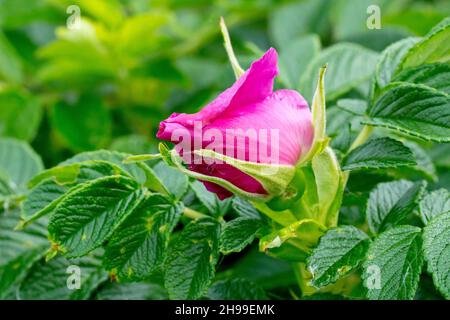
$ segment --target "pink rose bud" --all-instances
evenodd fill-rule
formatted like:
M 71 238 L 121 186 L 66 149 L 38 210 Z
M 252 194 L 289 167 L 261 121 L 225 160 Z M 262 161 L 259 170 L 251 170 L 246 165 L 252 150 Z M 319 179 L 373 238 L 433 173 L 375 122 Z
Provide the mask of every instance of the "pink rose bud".
M 274 79 L 278 74 L 276 49 L 271 48 L 244 73 L 236 82 L 200 111 L 194 114 L 173 114 L 161 123 L 157 134 L 158 138 L 175 143 L 175 149 L 187 167 L 186 173 L 201 180 L 209 191 L 216 193 L 221 200 L 235 193 L 245 197 L 254 199 L 258 198 L 267 199 L 282 194 L 294 176 L 296 163 L 310 150 L 313 140 L 314 132 L 311 112 L 305 99 L 295 90 L 281 90 L 273 91 Z

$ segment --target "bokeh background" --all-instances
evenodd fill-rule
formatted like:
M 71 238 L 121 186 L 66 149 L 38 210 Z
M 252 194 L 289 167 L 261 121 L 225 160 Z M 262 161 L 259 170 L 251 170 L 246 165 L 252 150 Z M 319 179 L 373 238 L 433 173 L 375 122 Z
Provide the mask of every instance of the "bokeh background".
M 235 81 L 226 57 L 219 28 L 219 17 L 223 15 L 228 25 L 237 56 L 244 67 L 273 45 L 279 52 L 281 74 L 276 85 L 297 89 L 310 100 L 316 69 L 307 66 L 312 62 L 318 64 L 350 49 L 350 56 L 343 60 L 331 61 L 328 99 L 331 107 L 338 98 L 345 96 L 365 96 L 375 62 L 378 53 L 391 43 L 408 36 L 421 36 L 450 13 L 450 1 L 376 0 L 307 0 L 301 1 L 245 0 L 0 0 L 0 136 L 14 137 L 30 142 L 35 150 L 42 156 L 47 167 L 54 165 L 77 152 L 107 148 L 133 153 L 152 152 L 156 146 L 155 135 L 159 122 L 174 112 L 194 112 Z M 381 30 L 369 30 L 366 25 L 367 7 L 375 3 L 381 7 L 382 25 Z M 77 28 L 68 28 L 76 17 L 78 7 L 81 21 Z M 354 47 L 336 48 L 336 44 L 353 43 Z M 356 72 L 359 78 L 357 82 L 349 76 Z M 357 55 L 359 59 L 352 58 L 351 51 Z

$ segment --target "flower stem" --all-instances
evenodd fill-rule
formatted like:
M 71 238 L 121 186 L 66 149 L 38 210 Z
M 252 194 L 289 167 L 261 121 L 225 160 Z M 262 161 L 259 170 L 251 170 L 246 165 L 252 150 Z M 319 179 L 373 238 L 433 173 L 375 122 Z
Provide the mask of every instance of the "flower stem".
M 192 209 L 185 207 L 183 211 L 183 214 L 187 217 L 191 219 L 197 219 L 207 217 L 206 215 Z
M 348 151 L 349 152 L 353 150 L 364 143 L 368 139 L 371 134 L 373 130 L 373 127 L 365 125 L 360 132 L 350 147 Z M 344 186 L 345 186 L 347 182 L 349 177 L 350 171 L 344 171 L 342 175 L 343 176 Z

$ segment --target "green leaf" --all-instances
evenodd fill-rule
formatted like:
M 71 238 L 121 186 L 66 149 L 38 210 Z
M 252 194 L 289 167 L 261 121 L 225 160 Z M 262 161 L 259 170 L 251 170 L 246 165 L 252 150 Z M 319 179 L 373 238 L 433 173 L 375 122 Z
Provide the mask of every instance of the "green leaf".
M 365 115 L 368 105 L 366 101 L 365 100 L 357 99 L 340 99 L 339 101 L 338 99 L 336 106 L 348 112 L 358 116 L 362 116 Z
M 416 44 L 420 39 L 411 37 L 400 40 L 394 43 L 385 49 L 382 53 L 376 66 L 376 70 L 375 75 L 377 83 L 380 88 L 383 88 L 388 85 L 391 81 L 393 75 L 399 64 L 403 58 L 410 48 Z
M 63 299 L 78 300 L 89 299 L 92 293 L 97 289 L 98 285 L 107 279 L 107 274 L 101 268 L 100 260 L 93 257 L 86 257 L 75 260 L 68 260 L 62 257 L 59 257 L 48 262 L 43 259 L 34 265 L 27 276 L 21 284 L 18 294 L 19 298 L 25 300 L 44 300 Z M 68 285 L 70 281 L 70 277 L 77 277 L 78 270 L 80 278 L 80 285 L 79 289 L 69 289 Z
M 313 94 L 314 87 L 317 81 L 317 70 L 328 62 L 328 75 L 325 81 L 325 87 L 327 90 L 327 100 L 333 100 L 351 90 L 370 78 L 375 69 L 374 67 L 378 58 L 378 54 L 361 46 L 349 43 L 339 43 L 324 50 L 316 57 L 312 60 L 301 79 L 299 88 L 309 102 Z
M 13 88 L 3 89 L 0 88 L 0 136 L 6 136 L 28 141 L 32 140 L 36 135 L 42 116 L 42 109 L 38 100 L 25 91 Z
M 421 229 L 413 226 L 400 226 L 391 229 L 383 233 L 373 241 L 368 250 L 367 259 L 363 265 L 364 271 L 362 276 L 367 290 L 367 297 L 372 300 L 400 300 L 413 299 L 416 290 L 418 285 L 423 263 L 422 248 Z
M 170 235 L 180 218 L 182 213 L 182 204 L 174 204 L 167 198 L 157 194 L 149 196 L 131 213 L 114 233 L 106 246 L 104 258 L 104 266 L 121 281 L 136 281 L 145 279 L 154 271 L 161 266 L 165 254 L 168 241 Z
M 86 184 L 64 198 L 56 207 L 50 219 L 48 230 L 50 238 L 57 250 L 63 251 L 68 258 L 83 256 L 98 247 L 111 236 L 114 231 L 141 201 L 143 191 L 135 181 L 125 177 L 119 176 L 112 176 L 95 180 Z
M 175 169 L 170 167 L 161 161 L 156 165 L 153 169 L 156 175 L 170 193 L 173 194 L 176 199 L 180 199 L 187 192 L 189 185 L 187 176 Z
M 440 190 L 435 190 L 426 195 L 422 199 L 419 204 L 419 210 L 420 216 L 424 224 L 426 225 L 436 216 L 442 213 L 449 212 L 450 210 L 450 192 L 445 189 L 438 189 Z
M 311 284 L 316 287 L 320 288 L 335 282 L 340 278 L 344 276 L 357 267 L 365 257 L 370 241 L 368 236 L 363 232 L 352 226 L 343 226 L 329 231 L 320 239 L 319 244 L 313 251 L 311 255 L 308 259 L 308 269 L 311 273 L 313 277 Z
M 376 188 L 371 191 L 367 205 L 366 213 L 370 230 L 375 234 L 379 233 L 391 227 L 401 223 L 405 219 L 415 210 L 423 194 L 426 185 L 424 181 L 414 183 L 403 180 L 378 184 Z
M 81 97 L 77 102 L 71 103 L 60 102 L 55 105 L 52 112 L 51 118 L 53 126 L 63 138 L 67 145 L 75 151 L 85 151 L 103 147 L 107 145 L 109 141 L 111 132 L 111 118 L 109 113 L 102 101 L 98 98 L 90 97 Z
M 19 221 L 19 210 L 15 209 L 16 210 L 0 212 L 0 299 L 4 299 L 10 295 L 14 295 L 18 285 L 25 277 L 34 262 L 41 258 L 44 254 L 48 246 L 46 223 L 42 221 L 35 223 L 26 230 L 20 231 L 13 231 Z
M 431 30 L 423 39 L 410 49 L 403 59 L 401 64 L 399 66 L 398 70 L 414 67 L 424 64 L 431 63 L 440 62 L 444 63 L 450 61 L 450 18 L 446 18 L 438 25 Z
M 239 217 L 247 218 L 251 218 L 261 220 L 261 216 L 257 209 L 251 205 L 251 203 L 245 200 L 238 197 L 234 197 L 232 200 L 232 207 Z
M 406 166 L 411 166 L 416 164 L 413 154 L 410 149 L 398 141 L 390 138 L 380 138 L 378 139 L 373 139 L 351 151 L 346 157 L 343 162 L 342 170 L 349 170 L 373 168 L 375 169 L 384 168 Z
M 218 247 L 220 228 L 219 224 L 211 219 L 207 218 L 190 222 L 184 229 L 170 244 L 168 250 L 164 268 L 165 274 L 164 273 L 165 286 L 168 291 L 170 299 L 196 299 L 203 295 L 209 286 L 215 274 L 215 266 L 218 260 Z
M 41 158 L 33 151 L 29 145 L 18 140 L 8 138 L 6 139 L 0 139 L 0 173 L 9 180 L 11 189 L 16 193 L 25 192 L 27 183 L 29 180 L 43 169 L 43 164 Z
M 402 83 L 396 83 L 387 87 L 376 102 L 369 107 L 368 113 L 369 119 L 363 120 L 363 123 L 375 126 L 385 127 L 403 132 L 407 134 L 427 140 L 431 140 L 439 142 L 450 142 L 450 100 L 449 96 L 432 88 L 423 85 Z
M 261 220 L 249 218 L 238 218 L 227 222 L 223 228 L 222 233 L 220 239 L 220 251 L 224 254 L 228 254 L 232 252 L 239 252 L 243 250 L 246 246 L 252 243 L 258 231 L 262 226 Z
M 0 32 L 0 78 L 13 82 L 17 83 L 22 81 L 23 77 L 23 69 L 22 62 L 19 56 L 14 48 L 10 43 L 1 30 Z
M 291 3 L 278 8 L 272 12 L 269 18 L 269 32 L 272 39 L 280 48 L 288 47 L 292 40 L 299 36 L 316 31 L 325 31 L 326 23 L 326 12 L 330 6 L 327 0 L 309 0 L 298 3 Z
M 299 87 L 300 76 L 306 69 L 310 61 L 319 53 L 321 45 L 320 38 L 314 34 L 312 35 L 308 35 L 297 38 L 289 42 L 286 47 L 282 47 L 280 51 L 279 64 L 281 79 L 285 82 L 287 87 L 295 89 Z
M 124 161 L 131 155 L 114 151 L 98 150 L 99 151 L 86 152 L 78 154 L 71 158 L 59 164 L 61 166 L 91 160 L 102 160 L 113 163 L 132 175 L 139 183 L 144 185 L 151 190 L 163 193 L 167 193 L 167 192 L 161 182 L 151 168 L 144 163 L 124 163 Z
M 305 261 L 307 257 L 311 254 L 312 250 L 317 244 L 319 239 L 326 231 L 326 227 L 322 225 L 315 220 L 311 219 L 304 219 L 291 224 L 284 228 L 275 231 L 265 236 L 260 239 L 259 248 L 262 251 L 274 257 L 290 261 Z
M 69 192 L 79 188 L 83 183 L 103 177 L 108 176 L 121 175 L 130 178 L 129 174 L 116 165 L 112 163 L 101 160 L 88 160 L 86 161 L 62 166 L 58 166 L 44 171 L 33 178 L 29 183 L 29 187 L 33 188 L 22 205 L 22 226 L 25 226 L 35 220 L 51 212 L 62 199 L 62 196 Z
M 71 189 L 70 186 L 58 184 L 54 179 L 50 178 L 39 183 L 27 196 L 21 207 L 22 208 L 21 217 L 21 227 L 26 227 L 30 223 L 51 212 L 62 199 L 63 196 Z
M 196 196 L 200 201 L 208 210 L 213 216 L 224 216 L 227 212 L 230 206 L 230 199 L 220 200 L 219 199 L 216 194 L 209 191 L 206 188 L 200 181 L 194 180 L 190 185 Z
M 238 278 L 238 279 L 223 280 L 214 283 L 208 290 L 207 297 L 212 300 L 267 300 L 268 298 L 264 290 L 255 284 L 247 280 Z
M 423 84 L 430 87 L 447 94 L 450 94 L 450 65 L 441 63 L 437 63 L 435 64 L 427 64 L 416 67 L 406 69 L 400 72 L 393 80 L 393 82 L 406 82 L 419 84 Z
M 100 289 L 96 295 L 96 299 L 101 300 L 167 300 L 167 294 L 165 290 L 161 285 L 153 283 L 141 282 L 136 283 L 109 283 Z
M 434 283 L 435 285 L 446 299 L 450 299 L 450 272 L 449 274 L 450 266 L 450 212 L 447 212 L 434 217 L 424 229 L 423 237 L 424 241 L 423 246 L 425 259 L 427 263 L 428 272 L 432 274 Z

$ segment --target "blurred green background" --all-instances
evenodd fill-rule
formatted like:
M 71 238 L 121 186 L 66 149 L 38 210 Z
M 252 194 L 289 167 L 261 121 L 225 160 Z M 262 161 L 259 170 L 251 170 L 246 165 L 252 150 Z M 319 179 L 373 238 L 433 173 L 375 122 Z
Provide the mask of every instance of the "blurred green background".
M 313 65 L 331 60 L 344 51 L 349 57 L 351 72 L 345 68 L 346 64 L 337 61 L 330 72 L 328 99 L 332 102 L 341 97 L 365 96 L 378 53 L 391 43 L 408 36 L 421 36 L 450 13 L 450 1 L 374 0 L 315 0 L 293 1 L 256 0 L 31 0 L 0 0 L 0 135 L 29 141 L 49 167 L 78 152 L 105 148 L 134 153 L 152 152 L 156 147 L 155 135 L 159 122 L 174 112 L 194 112 L 233 82 L 234 78 L 223 47 L 219 26 L 219 17 L 223 16 L 226 20 L 237 56 L 244 67 L 272 45 L 279 51 L 281 76 L 277 85 L 297 89 L 309 99 L 316 70 Z M 382 27 L 379 31 L 366 28 L 367 7 L 375 3 L 381 7 Z M 74 28 L 66 28 L 76 22 L 77 7 L 82 21 Z M 354 46 L 335 46 L 343 42 L 352 42 Z M 352 51 L 359 60 L 352 59 Z

